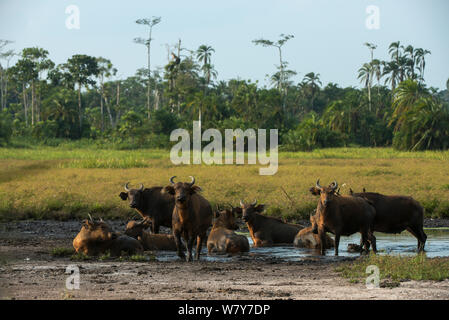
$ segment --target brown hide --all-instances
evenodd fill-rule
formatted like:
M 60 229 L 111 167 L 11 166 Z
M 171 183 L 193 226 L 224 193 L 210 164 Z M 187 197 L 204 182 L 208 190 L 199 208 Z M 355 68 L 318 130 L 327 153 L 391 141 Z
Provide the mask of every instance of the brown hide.
M 192 177 L 192 183 L 173 182 L 174 176 L 169 181 L 173 184 L 165 187 L 164 191 L 174 196 L 175 200 L 175 204 L 172 217 L 172 228 L 177 248 L 177 253 L 179 257 L 188 261 L 192 261 L 192 250 L 195 239 L 197 244 L 195 257 L 199 261 L 203 241 L 207 240 L 207 231 L 212 222 L 212 210 L 209 202 L 198 193 L 202 189 L 194 184 L 196 180 Z M 181 236 L 187 244 L 188 257 L 185 257 L 184 251 L 184 247 L 181 241 Z
M 318 234 L 314 234 L 312 230 L 312 227 L 310 226 L 299 231 L 294 240 L 294 246 L 302 248 L 316 249 L 320 249 L 321 247 L 320 238 Z M 325 249 L 329 249 L 334 247 L 334 240 L 326 234 L 326 238 Z
M 254 204 L 246 204 L 241 201 L 242 218 L 246 223 L 255 247 L 271 246 L 275 244 L 293 244 L 295 237 L 303 227 L 299 225 L 284 223 L 280 219 L 264 216 L 260 214 L 264 209 L 264 205 L 256 205 L 257 200 Z
M 366 199 L 357 197 L 336 195 L 335 192 L 338 186 L 336 182 L 327 187 L 321 187 L 318 180 L 316 184 L 316 189 L 319 189 L 320 194 L 315 217 L 312 221 L 312 230 L 320 236 L 321 246 L 321 254 L 325 255 L 325 232 L 332 232 L 335 236 L 335 255 L 338 255 L 338 246 L 341 235 L 348 236 L 360 231 L 362 237 L 362 241 L 367 252 L 371 243 L 374 252 L 376 248 L 375 238 L 372 230 L 376 213 L 374 208 Z
M 163 188 L 157 186 L 149 188 L 142 189 L 128 189 L 126 184 L 125 186 L 125 192 L 121 192 L 119 196 L 123 200 L 129 200 L 130 207 L 135 209 L 143 218 L 151 222 L 151 229 L 153 233 L 159 233 L 160 226 L 172 228 L 172 216 L 174 205 L 174 198 L 172 195 L 162 192 Z
M 145 223 L 134 221 L 129 221 L 126 227 L 125 234 L 129 236 L 139 240 L 145 250 L 161 250 L 176 251 L 176 245 L 174 240 L 174 236 L 170 234 L 152 234 L 144 230 L 147 225 Z
M 239 229 L 235 221 L 234 210 L 223 210 L 216 213 L 216 220 L 215 220 L 207 241 L 208 253 L 232 253 L 249 252 L 249 243 L 246 236 L 236 234 L 233 230 Z
M 111 228 L 103 221 L 96 222 L 85 220 L 81 229 L 73 241 L 73 246 L 76 252 L 91 256 L 103 254 L 109 251 L 114 256 L 120 255 L 122 251 L 132 254 L 139 253 L 143 251 L 141 244 L 136 240 L 130 237 L 113 232 Z
M 389 233 L 399 233 L 407 229 L 411 234 L 417 238 L 418 242 L 418 250 L 423 252 L 427 236 L 426 236 L 423 229 L 424 211 L 420 203 L 411 197 L 405 196 L 399 196 L 395 195 L 391 196 L 384 195 L 372 192 L 364 192 L 360 193 L 353 193 L 353 196 L 367 199 L 374 207 L 376 211 L 376 215 L 374 221 L 374 231 Z

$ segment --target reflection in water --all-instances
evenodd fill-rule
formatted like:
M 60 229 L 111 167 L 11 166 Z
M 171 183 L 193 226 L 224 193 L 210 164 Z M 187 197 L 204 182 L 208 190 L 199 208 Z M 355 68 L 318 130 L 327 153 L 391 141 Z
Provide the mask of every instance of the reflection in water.
M 321 257 L 315 250 L 309 249 L 298 248 L 291 246 L 280 246 L 260 248 L 253 248 L 251 239 L 247 233 L 251 248 L 249 253 L 234 256 L 222 255 L 207 255 L 207 250 L 203 247 L 201 260 L 210 261 L 227 261 L 247 259 L 280 259 L 284 261 L 299 261 L 306 257 L 312 257 L 326 259 L 338 259 L 338 257 L 334 257 L 334 249 L 328 249 L 326 257 Z M 378 253 L 383 254 L 415 255 L 417 252 L 417 239 L 406 231 L 398 235 L 376 233 Z M 425 248 L 427 257 L 444 257 L 449 256 L 449 230 L 430 230 L 424 230 L 428 237 Z M 347 251 L 347 244 L 354 243 L 358 244 L 361 236 L 357 233 L 349 237 L 342 236 L 340 240 L 339 252 L 339 256 L 344 257 L 357 257 L 360 253 L 352 253 Z M 173 261 L 178 259 L 175 252 L 161 251 L 156 253 L 156 259 L 160 261 Z

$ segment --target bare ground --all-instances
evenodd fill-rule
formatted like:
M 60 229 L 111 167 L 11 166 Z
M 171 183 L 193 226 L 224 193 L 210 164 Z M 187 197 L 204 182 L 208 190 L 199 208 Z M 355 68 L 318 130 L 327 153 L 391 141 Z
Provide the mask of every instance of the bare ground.
M 34 221 L 30 222 L 0 224 L 0 298 L 5 299 L 449 299 L 449 280 L 437 282 L 431 281 L 409 281 L 401 282 L 398 287 L 383 287 L 376 289 L 367 289 L 364 283 L 351 283 L 346 279 L 341 277 L 334 269 L 341 263 L 350 263 L 353 258 L 311 257 L 295 262 L 290 262 L 272 258 L 262 259 L 246 255 L 231 261 L 202 261 L 190 263 L 177 260 L 172 261 L 124 262 L 118 260 L 98 261 L 73 261 L 68 258 L 53 258 L 50 253 L 51 248 L 60 247 L 71 247 L 71 241 L 79 229 L 79 222 Z M 80 268 L 80 290 L 66 290 L 66 266 L 75 264 Z M 123 227 L 125 222 L 113 222 L 114 228 L 120 231 Z

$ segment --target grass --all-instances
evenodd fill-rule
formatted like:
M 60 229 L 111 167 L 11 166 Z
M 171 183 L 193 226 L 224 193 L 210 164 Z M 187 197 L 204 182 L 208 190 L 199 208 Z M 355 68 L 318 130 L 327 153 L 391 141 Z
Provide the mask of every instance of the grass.
M 169 177 L 176 175 L 182 180 L 189 180 L 188 176 L 193 175 L 203 190 L 203 195 L 214 205 L 231 203 L 236 206 L 241 198 L 247 201 L 257 200 L 266 204 L 267 214 L 294 222 L 308 216 L 316 206 L 318 200 L 307 192 L 319 177 L 324 185 L 336 179 L 342 187 L 341 192 L 346 195 L 350 188 L 358 192 L 364 187 L 369 191 L 375 191 L 387 194 L 397 194 L 410 195 L 422 203 L 428 217 L 449 217 L 449 151 L 398 152 L 388 148 L 341 148 L 316 150 L 312 152 L 280 152 L 279 157 L 279 170 L 274 176 L 259 176 L 259 168 L 263 165 L 173 165 L 169 158 L 169 150 L 134 150 L 130 151 L 93 149 L 40 147 L 27 149 L 0 148 L 0 220 L 5 221 L 23 219 L 52 219 L 63 220 L 85 218 L 88 213 L 110 219 L 130 217 L 135 213 L 118 196 L 127 181 L 136 186 L 142 182 L 146 186 L 167 185 Z M 283 188 L 289 196 L 284 195 Z
M 387 279 L 391 280 L 395 282 L 407 280 L 432 280 L 441 281 L 449 278 L 449 257 L 439 258 L 428 258 L 423 254 L 419 254 L 415 256 L 377 255 L 372 254 L 368 256 L 360 258 L 354 262 L 344 264 L 335 270 L 341 273 L 343 277 L 348 278 L 350 282 L 355 283 L 365 280 L 369 274 L 366 273 L 366 268 L 371 265 L 378 266 L 380 273 L 380 280 Z
M 75 254 L 75 250 L 73 248 L 57 247 L 52 249 L 51 248 L 50 254 L 54 257 L 65 257 L 72 256 Z

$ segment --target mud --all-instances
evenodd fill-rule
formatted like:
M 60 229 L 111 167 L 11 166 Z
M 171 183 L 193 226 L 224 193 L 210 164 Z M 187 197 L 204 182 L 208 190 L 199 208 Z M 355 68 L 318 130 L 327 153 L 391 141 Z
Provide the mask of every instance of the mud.
M 59 222 L 55 221 L 22 221 L 0 224 L 0 298 L 5 299 L 449 299 L 449 280 L 437 282 L 429 281 L 409 281 L 401 282 L 396 286 L 389 286 L 387 282 L 378 289 L 367 289 L 364 283 L 351 283 L 346 279 L 341 277 L 335 270 L 338 265 L 357 259 L 357 255 L 339 257 L 327 256 L 323 258 L 312 254 L 295 261 L 290 261 L 277 257 L 266 255 L 249 254 L 223 259 L 213 259 L 204 250 L 202 261 L 189 263 L 180 260 L 173 256 L 167 261 L 154 260 L 155 253 L 145 252 L 148 256 L 153 258 L 143 262 L 108 260 L 73 261 L 68 257 L 58 258 L 49 254 L 52 248 L 71 247 L 72 240 L 81 227 L 78 221 Z M 74 264 L 80 269 L 80 290 L 70 290 L 66 289 L 66 267 Z M 115 230 L 124 230 L 125 221 L 110 221 Z

